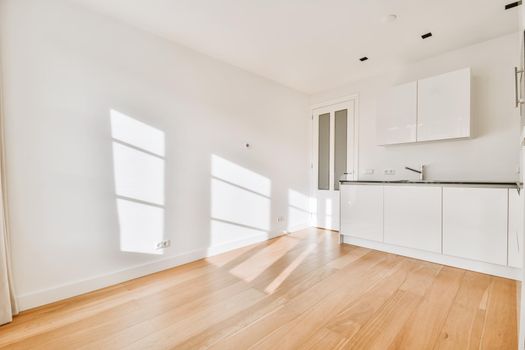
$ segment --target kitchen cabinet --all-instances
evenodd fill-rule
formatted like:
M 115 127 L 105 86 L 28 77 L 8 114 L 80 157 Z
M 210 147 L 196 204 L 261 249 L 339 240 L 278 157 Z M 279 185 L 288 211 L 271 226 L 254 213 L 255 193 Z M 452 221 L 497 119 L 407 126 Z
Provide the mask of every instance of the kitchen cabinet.
M 377 142 L 381 145 L 405 143 L 416 141 L 416 124 L 417 102 L 417 82 L 414 81 L 391 88 L 385 94 L 378 105 L 378 109 L 376 127 Z
M 341 186 L 340 195 L 341 193 L 341 234 L 348 235 L 374 241 L 383 241 L 383 187 L 372 185 L 355 185 L 349 185 Z
M 509 189 L 509 196 L 508 231 L 508 265 L 514 267 L 521 268 L 523 265 L 523 207 L 521 195 L 516 189 Z
M 392 87 L 378 100 L 376 126 L 376 139 L 378 145 L 384 145 L 470 137 L 470 67 Z
M 491 188 L 443 187 L 443 254 L 502 265 L 507 265 L 507 230 L 508 200 L 508 189 Z
M 437 186 L 384 186 L 384 242 L 391 244 L 434 252 L 441 253 L 441 194 L 442 188 Z
M 467 68 L 424 79 L 418 80 L 417 97 L 418 95 L 417 112 L 417 141 L 425 141 L 469 137 L 470 135 L 470 68 Z

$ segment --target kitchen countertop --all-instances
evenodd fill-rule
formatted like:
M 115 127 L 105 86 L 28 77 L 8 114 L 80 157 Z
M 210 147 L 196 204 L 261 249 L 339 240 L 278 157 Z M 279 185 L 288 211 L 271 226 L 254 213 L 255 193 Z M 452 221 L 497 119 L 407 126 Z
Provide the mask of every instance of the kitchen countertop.
M 400 185 L 459 185 L 472 186 L 495 187 L 521 188 L 522 184 L 517 182 L 501 182 L 479 181 L 456 181 L 424 180 L 351 180 L 343 179 L 339 181 L 342 184 L 377 184 Z

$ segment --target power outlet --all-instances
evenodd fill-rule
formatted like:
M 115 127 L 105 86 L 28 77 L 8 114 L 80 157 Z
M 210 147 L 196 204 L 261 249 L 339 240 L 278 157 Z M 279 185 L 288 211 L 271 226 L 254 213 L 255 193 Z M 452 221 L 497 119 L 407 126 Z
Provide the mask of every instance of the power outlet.
M 396 173 L 397 172 L 393 169 L 385 169 L 384 172 L 385 175 L 395 175 Z
M 171 241 L 169 240 L 164 240 L 166 241 L 162 241 L 158 243 L 157 242 L 156 249 L 164 249 L 170 247 L 171 243 Z
M 284 222 L 285 220 L 286 219 L 282 216 L 280 216 L 277 218 L 277 222 L 280 223 Z
M 374 169 L 365 169 L 364 174 L 365 175 L 373 175 L 374 173 Z

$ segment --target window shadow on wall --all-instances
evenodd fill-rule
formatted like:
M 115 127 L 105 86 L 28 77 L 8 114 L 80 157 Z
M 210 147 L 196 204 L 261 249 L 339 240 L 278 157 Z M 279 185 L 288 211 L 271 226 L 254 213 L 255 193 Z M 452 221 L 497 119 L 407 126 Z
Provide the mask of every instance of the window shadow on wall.
M 157 249 L 157 244 L 164 240 L 165 210 L 164 186 L 165 182 L 165 132 L 155 128 L 115 110 L 110 110 L 112 141 L 114 181 L 120 235 L 120 251 L 125 252 L 130 252 L 159 255 L 163 253 L 162 249 Z

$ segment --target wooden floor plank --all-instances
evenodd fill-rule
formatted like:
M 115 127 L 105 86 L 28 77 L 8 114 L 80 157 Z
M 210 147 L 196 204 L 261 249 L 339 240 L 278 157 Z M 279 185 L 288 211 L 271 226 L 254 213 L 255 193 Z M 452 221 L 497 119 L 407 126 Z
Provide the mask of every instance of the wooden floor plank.
M 369 268 L 363 270 L 361 275 L 352 275 L 347 281 L 339 281 L 336 287 L 332 289 L 332 285 L 326 285 L 324 288 L 333 290 L 329 294 L 318 303 L 306 310 L 296 318 L 285 324 L 281 324 L 279 328 L 266 337 L 260 342 L 253 347 L 253 349 L 293 349 L 297 348 L 314 333 L 331 320 L 341 308 L 359 298 L 371 287 L 394 272 L 398 268 L 401 261 L 398 257 L 391 256 L 387 259 Z M 356 284 L 354 278 L 361 282 Z
M 485 320 L 481 342 L 481 347 L 485 349 L 516 349 L 518 345 L 517 342 L 517 308 L 515 294 L 516 296 L 516 284 L 512 281 L 497 277 L 492 277 L 492 284 L 490 289 Z
M 7 349 L 229 349 L 445 349 L 515 349 L 517 342 L 516 282 L 504 279 L 339 243 L 337 233 L 316 229 L 309 229 L 164 271 L 22 313 L 11 324 L 0 327 L 0 349 Z
M 352 281 L 353 278 L 362 278 L 370 268 L 380 263 L 386 259 L 386 255 L 379 253 L 371 252 L 349 265 L 344 269 L 339 270 L 313 285 L 308 289 L 290 300 L 284 308 L 260 320 L 258 323 L 245 328 L 239 332 L 211 347 L 213 349 L 231 349 L 237 346 L 244 348 L 252 346 L 285 324 L 293 320 L 301 314 L 305 312 L 324 299 L 333 291 L 337 289 L 345 279 Z
M 347 341 L 346 349 L 387 349 L 395 339 L 412 313 L 421 302 L 427 290 L 432 284 L 436 276 L 440 270 L 441 266 L 424 262 L 420 262 L 417 267 L 409 272 L 405 281 L 393 295 L 385 303 L 382 307 L 375 312 L 371 319 L 366 322 L 356 334 Z
M 297 348 L 304 350 L 323 350 L 336 349 L 342 347 L 346 343 L 347 339 L 340 334 L 336 332 L 332 331 L 327 328 L 322 328 L 316 332 L 303 344 Z
M 346 338 L 352 338 L 364 325 L 385 303 L 400 287 L 405 281 L 410 271 L 418 267 L 417 262 L 408 259 L 404 259 L 399 269 L 388 278 L 386 278 L 369 290 L 357 300 L 345 307 L 340 308 L 339 312 L 327 323 L 327 328 L 338 333 Z
M 412 349 L 416 350 L 433 347 L 437 340 L 459 288 L 464 272 L 463 270 L 449 267 L 443 267 L 435 279 L 422 301 L 403 328 L 398 334 L 394 342 L 389 347 L 399 349 Z
M 459 289 L 436 344 L 435 349 L 479 349 L 482 332 L 485 316 L 489 290 L 491 283 L 491 277 L 487 275 L 466 271 L 464 275 Z

